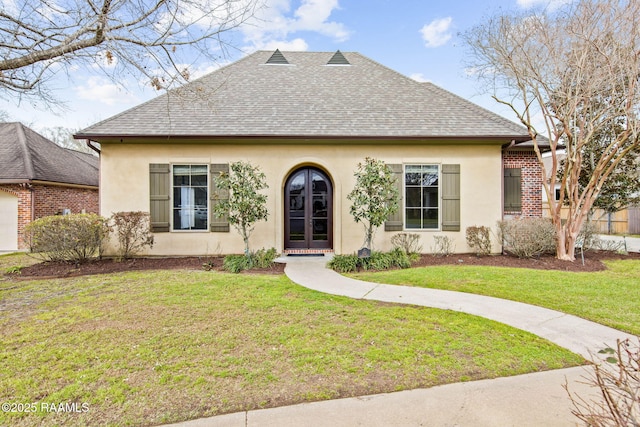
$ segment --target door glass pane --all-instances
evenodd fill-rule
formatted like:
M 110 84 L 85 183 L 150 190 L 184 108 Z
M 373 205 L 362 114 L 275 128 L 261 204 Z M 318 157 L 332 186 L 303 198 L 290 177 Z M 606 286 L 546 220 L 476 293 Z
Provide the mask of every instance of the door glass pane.
M 305 240 L 305 222 L 304 218 L 300 219 L 295 219 L 293 217 L 290 221 L 290 241 L 296 241 Z
M 313 219 L 313 241 L 322 240 L 328 240 L 328 223 L 327 219 Z
M 304 173 L 300 173 L 292 179 L 289 185 L 289 199 L 290 217 L 295 218 L 304 218 L 305 196 L 305 177 Z

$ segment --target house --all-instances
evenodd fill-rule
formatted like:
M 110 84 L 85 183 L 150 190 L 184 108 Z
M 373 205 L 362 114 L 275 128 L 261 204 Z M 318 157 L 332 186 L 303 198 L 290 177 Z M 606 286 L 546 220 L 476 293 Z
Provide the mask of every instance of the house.
M 376 232 L 374 247 L 379 250 L 391 249 L 390 238 L 398 232 L 419 233 L 425 252 L 432 248 L 436 234 L 450 236 L 458 252 L 468 252 L 465 236 L 466 226 L 494 226 L 503 216 L 540 216 L 540 171 L 526 129 L 430 83 L 414 81 L 358 53 L 326 52 L 257 52 L 201 78 L 79 132 L 75 137 L 101 143 L 101 208 L 103 213 L 133 210 L 150 211 L 155 240 L 151 255 L 198 255 L 220 253 L 242 253 L 244 243 L 224 219 L 213 216 L 212 207 L 222 196 L 211 179 L 235 161 L 245 161 L 260 167 L 268 179 L 268 221 L 257 224 L 250 241 L 253 249 L 273 247 L 282 252 L 320 252 L 353 253 L 364 244 L 363 227 L 352 220 L 346 196 L 354 187 L 356 166 L 367 156 L 385 161 L 393 169 L 402 197 L 401 210 Z
M 10 251 L 24 248 L 22 233 L 25 226 L 34 219 L 55 214 L 89 212 L 98 213 L 99 209 L 98 203 L 99 161 L 96 156 L 63 148 L 20 123 L 0 123 L 0 219 L 0 251 Z
M 640 234 L 640 206 L 636 206 L 632 205 L 615 212 L 608 212 L 600 208 L 593 208 L 590 214 L 590 221 L 597 232 L 604 234 Z M 543 162 L 547 171 L 547 181 L 549 181 L 552 173 L 557 173 L 553 170 L 552 163 L 552 157 L 548 154 L 543 156 Z M 551 217 L 549 202 L 546 192 L 543 191 L 542 196 L 543 217 Z M 560 199 L 560 194 L 561 184 L 556 182 L 552 196 L 553 200 L 556 204 Z M 565 219 L 569 214 L 569 209 L 568 205 L 564 204 L 561 208 L 561 218 Z M 566 153 L 563 149 L 557 152 L 557 161 L 562 162 L 566 157 Z M 640 179 L 640 170 L 639 170 L 637 179 Z

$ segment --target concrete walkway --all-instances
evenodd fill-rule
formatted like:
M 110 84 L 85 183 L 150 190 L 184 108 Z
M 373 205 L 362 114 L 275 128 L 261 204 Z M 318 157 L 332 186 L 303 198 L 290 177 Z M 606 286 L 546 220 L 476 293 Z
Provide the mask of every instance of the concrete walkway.
M 640 252 L 640 238 L 638 237 L 627 236 L 607 235 L 599 235 L 599 238 L 603 240 L 608 241 L 616 242 L 620 244 L 622 249 L 631 252 Z
M 579 420 L 571 414 L 571 403 L 562 385 L 567 383 L 571 391 L 587 399 L 597 395 L 597 390 L 584 384 L 584 378 L 592 371 L 584 367 L 578 367 L 511 377 L 454 384 L 424 389 L 296 405 L 292 406 L 250 411 L 175 424 L 182 427 L 209 427 L 316 426 L 320 427 L 383 426 L 577 426 Z M 574 316 L 535 306 L 484 296 L 423 288 L 376 284 L 346 278 L 326 268 L 327 257 L 288 257 L 285 272 L 291 280 L 305 287 L 326 293 L 354 298 L 417 305 L 464 312 L 498 321 L 534 333 L 587 358 L 591 358 L 606 345 L 614 346 L 617 339 L 634 338 L 630 335 Z

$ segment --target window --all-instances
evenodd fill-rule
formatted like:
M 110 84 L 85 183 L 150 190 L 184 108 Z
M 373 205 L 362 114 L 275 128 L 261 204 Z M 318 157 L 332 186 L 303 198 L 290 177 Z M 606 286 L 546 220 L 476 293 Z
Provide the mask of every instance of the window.
M 208 216 L 208 169 L 207 165 L 173 165 L 172 169 L 173 175 L 173 230 L 207 230 Z
M 439 179 L 440 173 L 438 165 L 406 165 L 404 174 L 405 190 L 405 228 L 410 229 L 439 229 Z

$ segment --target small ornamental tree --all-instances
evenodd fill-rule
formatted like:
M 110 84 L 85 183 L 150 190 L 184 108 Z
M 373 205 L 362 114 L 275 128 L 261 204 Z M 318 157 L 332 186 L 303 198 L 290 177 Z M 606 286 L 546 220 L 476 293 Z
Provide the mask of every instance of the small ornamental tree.
M 216 187 L 229 191 L 228 199 L 221 200 L 215 205 L 214 212 L 220 216 L 227 216 L 229 223 L 235 227 L 243 238 L 246 256 L 250 258 L 249 243 L 249 238 L 254 229 L 256 221 L 267 220 L 268 214 L 266 206 L 267 196 L 258 192 L 268 188 L 265 175 L 258 167 L 245 162 L 236 162 L 230 165 L 230 174 L 222 173 L 215 178 Z
M 371 250 L 374 230 L 381 225 L 394 213 L 399 209 L 399 196 L 392 170 L 383 161 L 366 157 L 364 163 L 359 163 L 355 173 L 356 181 L 355 187 L 346 198 L 352 202 L 350 212 L 356 222 L 364 224 L 365 232 L 365 246 Z

